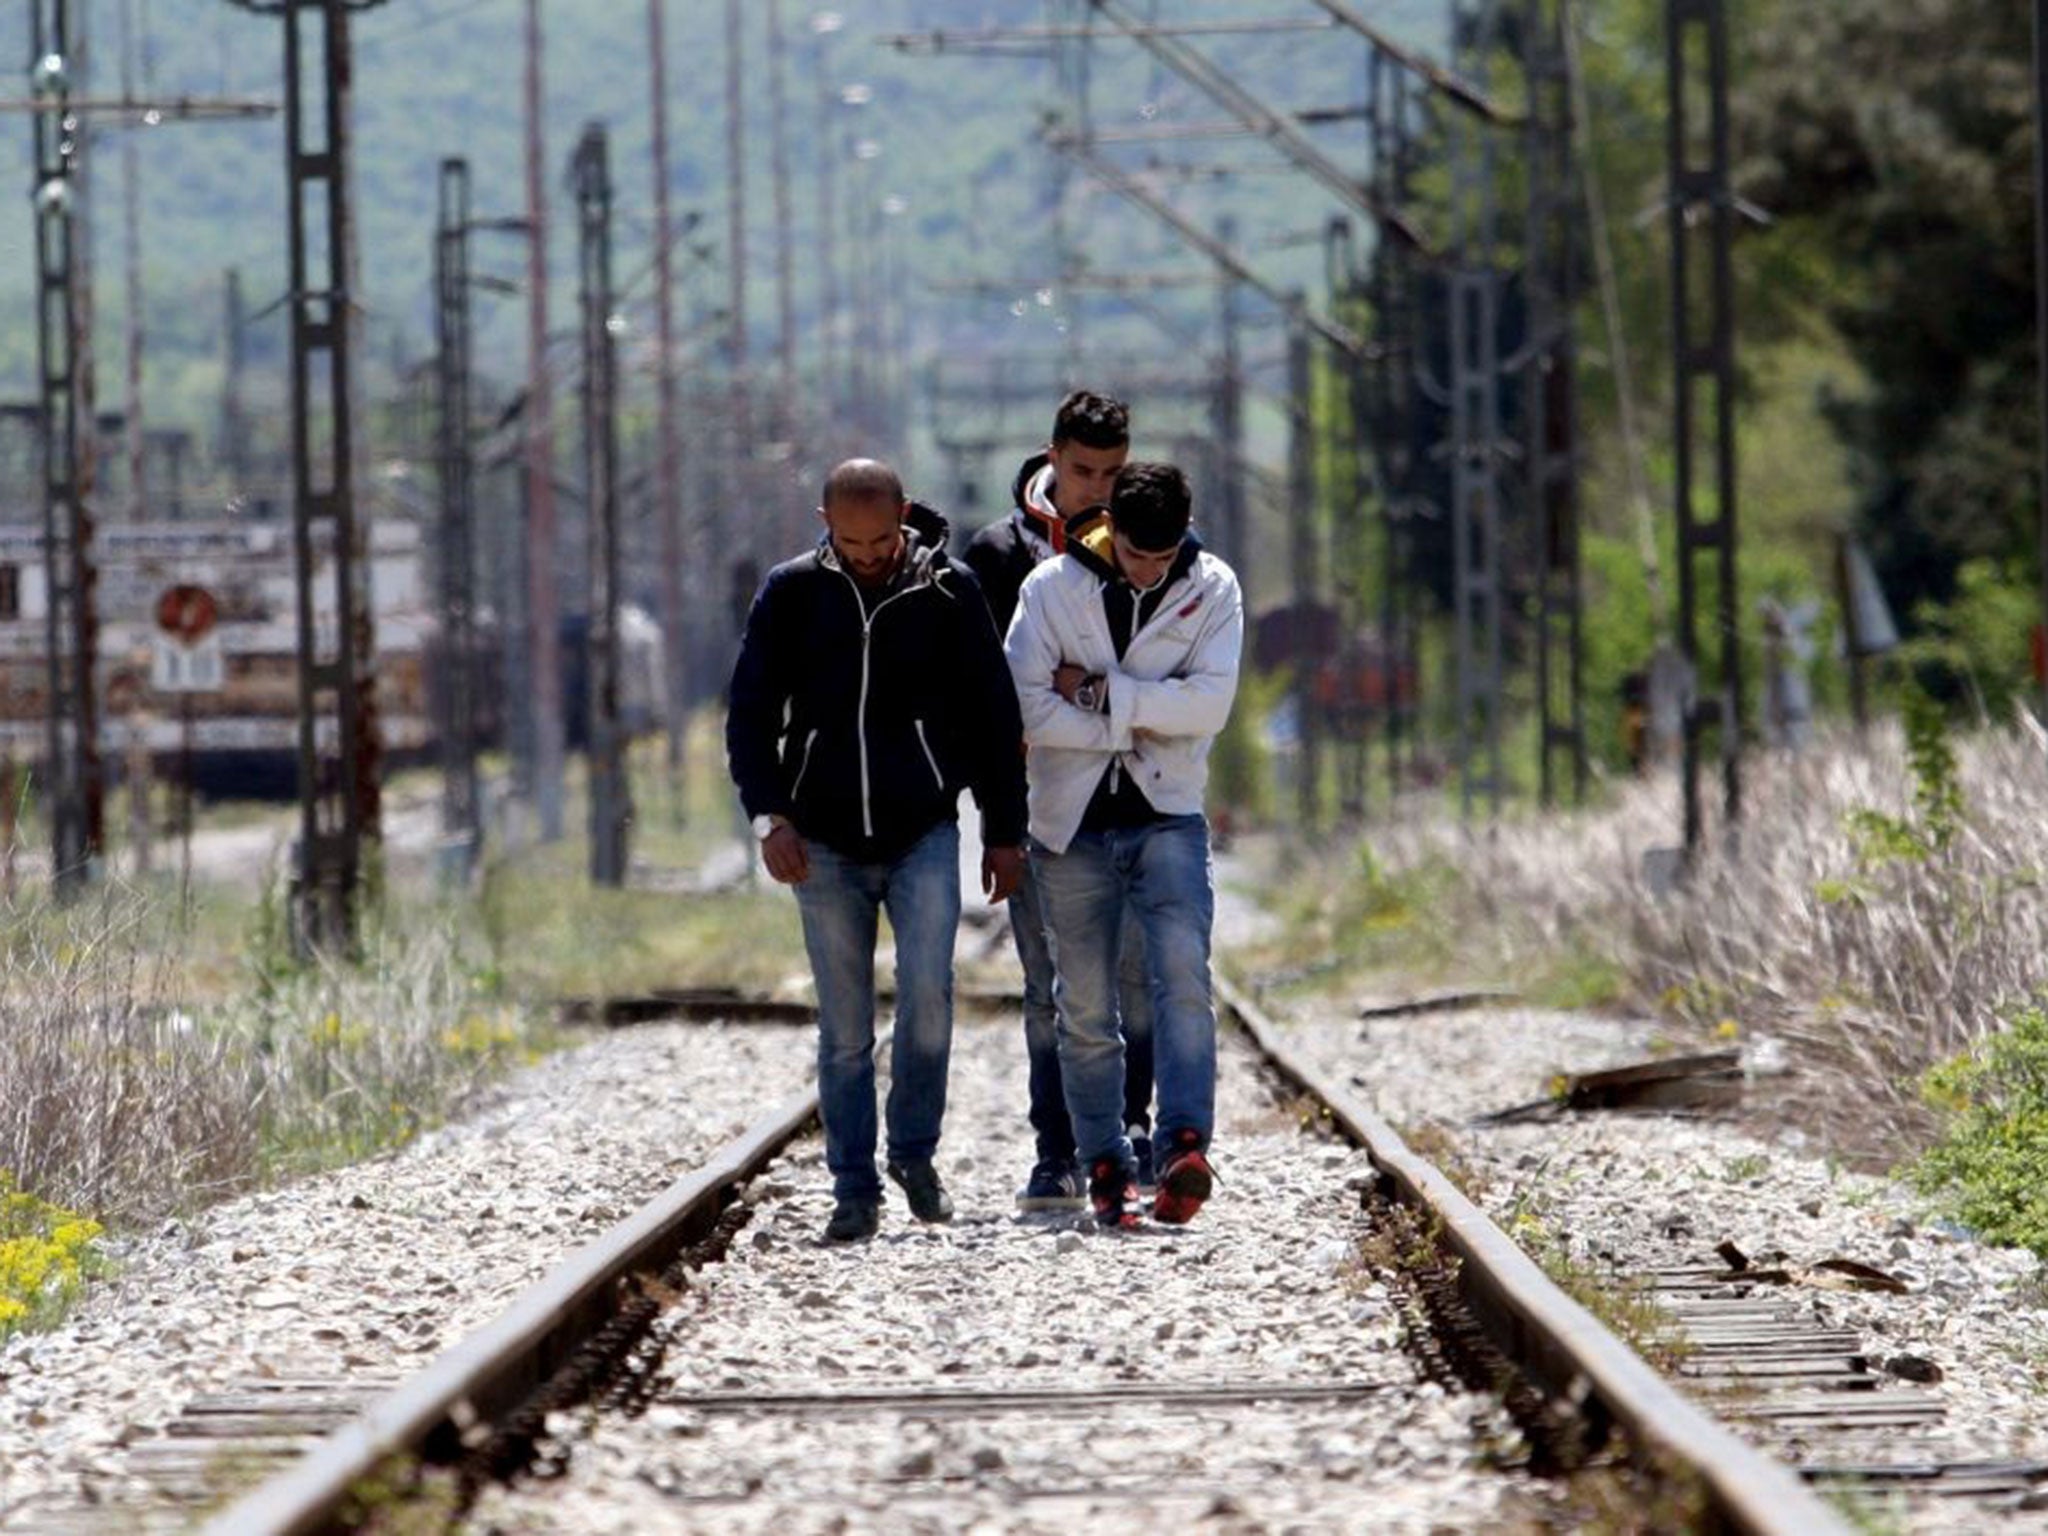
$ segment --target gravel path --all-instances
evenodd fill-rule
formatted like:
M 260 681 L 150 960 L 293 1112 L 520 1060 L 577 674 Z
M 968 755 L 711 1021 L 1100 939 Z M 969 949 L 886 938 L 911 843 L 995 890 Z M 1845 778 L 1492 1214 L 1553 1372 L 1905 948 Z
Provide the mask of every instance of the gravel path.
M 1308 1138 L 1272 1102 L 1241 1043 L 1225 1043 L 1217 1143 L 1218 1195 L 1190 1227 L 1102 1233 L 1081 1217 L 1016 1215 L 1012 1195 L 1028 1165 L 1020 1028 L 1013 1020 L 959 1025 L 942 1164 L 961 1211 L 951 1227 L 920 1227 L 892 1200 L 877 1240 L 833 1249 L 816 1240 L 831 1203 L 815 1142 L 806 1142 L 763 1180 L 764 1203 L 725 1263 L 709 1267 L 668 1322 L 669 1346 L 651 1408 L 640 1418 L 558 1423 L 573 1454 L 566 1479 L 486 1494 L 468 1528 L 501 1532 L 816 1531 L 1171 1529 L 1208 1517 L 1221 1529 L 1432 1531 L 1483 1529 L 1542 1498 L 1541 1490 L 1476 1465 L 1497 1425 L 1492 1403 L 1417 1380 L 1386 1293 L 1357 1267 L 1359 1159 L 1348 1148 Z M 1374 1388 L 1366 1400 L 1318 1406 L 1173 1402 L 1175 1390 L 1307 1381 Z M 1145 1395 L 1109 1405 L 970 1410 L 939 1395 L 992 1387 L 1011 1392 L 1098 1390 Z M 853 1411 L 814 1402 L 772 1410 L 712 1398 L 716 1393 L 919 1393 L 919 1402 Z
M 1550 1123 L 1473 1126 L 1470 1117 L 1543 1097 L 1554 1073 L 1596 1070 L 1647 1058 L 1660 1041 L 1654 1024 L 1527 1010 L 1474 1011 L 1360 1022 L 1334 1002 L 1277 1009 L 1321 1060 L 1348 1076 L 1398 1126 L 1436 1125 L 1449 1133 L 1480 1186 L 1481 1204 L 1505 1226 L 1521 1215 L 1559 1238 L 1575 1261 L 1596 1272 L 1639 1273 L 1654 1267 L 1719 1266 L 1714 1247 L 1725 1239 L 1752 1256 L 1781 1251 L 1794 1266 L 1839 1256 L 1880 1267 L 1909 1285 L 1905 1295 L 1777 1288 L 1763 1293 L 1807 1310 L 1818 1323 L 1859 1331 L 1876 1360 L 1911 1355 L 1934 1361 L 1945 1379 L 1927 1388 L 1946 1407 L 1945 1421 L 1924 1431 L 1894 1431 L 1862 1445 L 1741 1428 L 1793 1460 L 2048 1459 L 2048 1277 L 2031 1254 L 1986 1246 L 1928 1213 L 1923 1201 L 1897 1183 L 1841 1170 L 1741 1121 L 1590 1113 Z M 1902 1503 L 1880 1518 L 1917 1531 L 2048 1531 L 2048 1509 L 2023 1510 L 1950 1499 Z M 1762 1043 L 1747 1058 L 1767 1062 L 1774 1053 Z
M 608 1034 L 510 1078 L 477 1113 L 384 1159 L 230 1202 L 116 1249 L 119 1278 L 95 1288 L 62 1328 L 0 1344 L 0 1529 L 32 1529 L 53 1510 L 138 1493 L 123 1447 L 158 1435 L 194 1396 L 258 1377 L 378 1380 L 404 1374 L 500 1311 L 515 1292 L 670 1182 L 807 1079 L 814 1043 L 810 1028 L 678 1024 Z

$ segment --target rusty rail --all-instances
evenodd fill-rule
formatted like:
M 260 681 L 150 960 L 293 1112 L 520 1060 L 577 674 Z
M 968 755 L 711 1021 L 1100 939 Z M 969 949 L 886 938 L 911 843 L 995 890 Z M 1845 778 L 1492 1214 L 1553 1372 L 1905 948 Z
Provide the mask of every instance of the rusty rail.
M 631 1276 L 662 1270 L 678 1253 L 708 1233 L 738 1187 L 754 1176 L 814 1119 L 818 1108 L 815 1088 L 792 1096 L 618 1226 L 579 1250 L 521 1294 L 498 1319 L 473 1333 L 323 1440 L 306 1456 L 206 1523 L 206 1536 L 299 1536 L 332 1528 L 353 1491 L 388 1461 L 497 1418 L 541 1383 L 612 1316 Z
M 1499 1346 L 1555 1396 L 1627 1430 L 1637 1454 L 1660 1454 L 1696 1472 L 1720 1528 L 1750 1536 L 1847 1536 L 1849 1527 L 1794 1472 L 1746 1443 L 1679 1392 L 1587 1311 L 1558 1288 L 1534 1261 L 1438 1170 L 1409 1150 L 1391 1126 L 1356 1098 L 1345 1085 L 1292 1049 L 1280 1028 L 1243 991 L 1218 974 L 1216 995 L 1281 1074 L 1322 1102 L 1346 1135 L 1364 1149 L 1393 1198 L 1419 1211 L 1456 1257 L 1465 1299 Z

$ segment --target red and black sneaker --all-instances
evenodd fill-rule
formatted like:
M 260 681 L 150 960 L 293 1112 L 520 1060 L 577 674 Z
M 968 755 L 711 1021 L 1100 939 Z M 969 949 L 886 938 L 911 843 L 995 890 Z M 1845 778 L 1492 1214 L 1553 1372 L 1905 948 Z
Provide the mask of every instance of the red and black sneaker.
M 1142 1222 L 1135 1171 L 1112 1158 L 1101 1158 L 1091 1164 L 1088 1190 L 1090 1203 L 1096 1222 L 1103 1227 L 1132 1228 Z
M 1184 1224 L 1191 1220 L 1212 1193 L 1214 1172 L 1204 1153 L 1201 1134 L 1191 1126 L 1174 1131 L 1159 1172 L 1152 1213 L 1156 1220 L 1171 1224 Z

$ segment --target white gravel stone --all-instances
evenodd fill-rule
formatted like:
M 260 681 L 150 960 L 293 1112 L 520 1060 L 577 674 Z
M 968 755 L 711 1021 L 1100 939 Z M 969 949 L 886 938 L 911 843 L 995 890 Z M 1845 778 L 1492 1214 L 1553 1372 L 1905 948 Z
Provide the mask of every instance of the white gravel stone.
M 1435 1123 L 1449 1132 L 1481 1186 L 1481 1204 L 1504 1225 L 1525 1211 L 1583 1262 L 1625 1276 L 1655 1267 L 1718 1266 L 1715 1245 L 1730 1240 L 1752 1258 L 1781 1253 L 1795 1266 L 1839 1256 L 1879 1267 L 1907 1283 L 1906 1295 L 1774 1287 L 1770 1299 L 1806 1308 L 1820 1325 L 1860 1331 L 1876 1361 L 1911 1353 L 1937 1364 L 1943 1379 L 1921 1389 L 1896 1380 L 1888 1388 L 1934 1392 L 1947 1413 L 1930 1431 L 1892 1431 L 1857 1441 L 1737 1429 L 1787 1456 L 1824 1462 L 2001 1459 L 2048 1461 L 2048 1274 L 2031 1254 L 1978 1243 L 1901 1184 L 1842 1170 L 1801 1150 L 1797 1131 L 1727 1119 L 1591 1113 L 1550 1122 L 1475 1125 L 1471 1117 L 1544 1097 L 1554 1074 L 1597 1070 L 1647 1058 L 1664 1042 L 1653 1023 L 1531 1010 L 1480 1011 L 1359 1022 L 1336 1001 L 1283 1009 L 1297 1037 L 1398 1127 Z M 1965 1499 L 1912 1501 L 1901 1498 L 1865 1504 L 1883 1528 L 1931 1532 L 2048 1531 L 2048 1510 L 2016 1510 Z
M 114 1248 L 117 1277 L 95 1287 L 61 1328 L 0 1343 L 0 1529 L 32 1528 L 48 1510 L 135 1492 L 118 1451 L 160 1434 L 192 1398 L 260 1377 L 379 1381 L 400 1376 L 497 1314 L 517 1291 L 744 1128 L 747 1119 L 805 1082 L 815 1048 L 810 1028 L 673 1024 L 609 1033 L 519 1073 L 496 1088 L 468 1119 L 432 1131 L 395 1156 L 237 1199 Z
M 1542 1502 L 1528 1483 L 1482 1466 L 1486 1436 L 1506 1435 L 1492 1400 L 1419 1383 L 1386 1289 L 1370 1284 L 1355 1255 L 1365 1223 L 1353 1185 L 1364 1169 L 1354 1152 L 1302 1137 L 1292 1119 L 1276 1111 L 1244 1045 L 1225 1037 L 1215 1153 L 1218 1193 L 1190 1226 L 1102 1232 L 1086 1216 L 1017 1214 L 1013 1197 L 1031 1163 L 1019 1024 L 962 1021 L 956 1032 L 946 1138 L 939 1160 L 960 1210 L 951 1226 L 919 1226 L 892 1197 L 875 1241 L 838 1249 L 817 1240 L 832 1201 L 815 1141 L 796 1147 L 753 1221 L 775 1237 L 765 1249 L 744 1242 L 700 1275 L 663 1326 L 669 1340 L 654 1412 L 639 1421 L 604 1420 L 577 1446 L 565 1480 L 487 1493 L 469 1522 L 475 1531 L 714 1532 L 1153 1530 L 1218 1519 L 1226 1529 L 1413 1532 L 1484 1529 Z M 702 1408 L 703 1434 L 679 1442 L 667 1417 L 735 1387 L 758 1393 L 926 1392 L 902 1407 Z M 1382 1387 L 1365 1400 L 1245 1404 L 1169 1398 L 1157 1388 L 1335 1382 Z M 1084 1409 L 963 1407 L 938 1395 L 977 1389 L 1104 1392 L 1108 1399 Z

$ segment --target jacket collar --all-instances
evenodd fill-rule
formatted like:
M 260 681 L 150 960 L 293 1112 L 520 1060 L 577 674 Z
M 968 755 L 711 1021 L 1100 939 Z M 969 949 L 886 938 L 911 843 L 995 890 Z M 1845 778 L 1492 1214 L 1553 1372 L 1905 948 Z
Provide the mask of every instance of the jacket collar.
M 904 561 L 883 591 L 903 590 L 914 585 L 937 585 L 949 567 L 944 552 L 950 528 L 946 518 L 926 504 L 914 500 L 904 521 L 906 548 Z M 820 536 L 816 549 L 816 558 L 822 568 L 847 574 L 831 542 L 829 530 Z
M 1125 580 L 1115 563 L 1111 542 L 1113 529 L 1107 510 L 1096 508 L 1079 513 L 1065 524 L 1066 550 L 1077 562 L 1105 583 Z M 1200 540 L 1191 527 L 1185 536 L 1162 583 L 1162 588 L 1169 587 L 1190 572 L 1202 549 Z
M 1040 453 L 1026 460 L 1013 483 L 1013 497 L 1016 507 L 1015 514 L 1026 536 L 1048 545 L 1055 555 L 1065 550 L 1065 530 L 1053 498 L 1054 471 L 1047 454 Z

